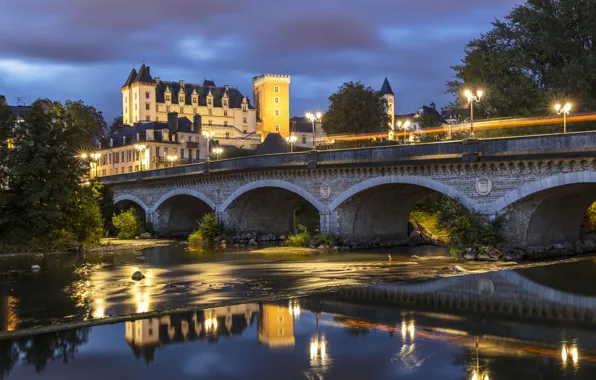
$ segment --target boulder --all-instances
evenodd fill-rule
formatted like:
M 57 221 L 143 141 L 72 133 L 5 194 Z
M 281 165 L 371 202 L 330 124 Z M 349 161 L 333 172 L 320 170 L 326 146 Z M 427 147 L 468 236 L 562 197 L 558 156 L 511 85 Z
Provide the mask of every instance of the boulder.
M 152 237 L 152 235 L 151 234 L 147 232 L 144 232 L 140 234 L 140 239 L 151 239 Z
M 258 245 L 257 241 L 253 238 L 251 238 L 248 243 L 249 246 L 254 246 Z
M 220 246 L 220 248 L 225 249 L 227 248 L 227 244 L 225 243 L 221 243 Z
M 42 253 L 38 253 L 40 254 L 35 255 L 35 259 L 40 260 L 41 260 L 45 257 L 44 256 Z
M 592 252 L 596 250 L 596 244 L 590 240 L 585 240 L 583 243 L 586 250 L 586 252 Z
M 458 265 L 456 265 L 453 267 L 453 271 L 457 273 L 460 273 L 467 272 L 469 271 L 464 268 Z
M 531 258 L 537 258 L 544 257 L 547 250 L 545 247 L 541 246 L 530 246 L 532 247 L 528 247 L 526 251 L 530 259 Z
M 425 228 L 421 230 L 421 236 L 424 241 L 428 243 L 432 240 L 433 236 L 431 232 L 427 229 Z
M 137 272 L 134 272 L 131 278 L 135 281 L 139 281 L 145 278 L 145 276 L 139 271 L 135 271 Z
M 410 242 L 413 244 L 417 244 L 421 242 L 421 235 L 420 231 L 416 230 L 414 230 L 410 233 L 409 238 Z
M 574 244 L 571 243 L 567 241 L 563 243 L 563 250 L 568 254 L 573 254 L 575 253 L 575 249 Z
M 596 236 L 592 234 L 590 234 L 583 236 L 583 240 L 585 244 L 588 240 L 589 241 L 596 245 Z
M 473 248 L 468 248 L 463 251 L 462 256 L 465 260 L 476 260 L 478 256 L 478 251 Z
M 35 272 L 40 270 L 42 268 L 38 265 L 32 265 L 31 268 L 31 270 Z
M 575 242 L 574 246 L 574 250 L 576 254 L 582 254 L 586 252 L 587 252 L 585 244 L 581 241 L 579 240 Z
M 502 255 L 500 251 L 495 248 L 487 246 L 481 246 L 478 250 L 478 255 L 476 259 L 482 261 L 498 261 Z
M 337 252 L 340 251 L 341 248 L 338 246 L 334 246 L 333 249 L 333 251 Z
M 524 248 L 515 246 L 506 246 L 501 249 L 501 251 L 503 255 L 502 257 L 504 261 L 518 261 L 523 260 L 527 258 L 528 254 Z

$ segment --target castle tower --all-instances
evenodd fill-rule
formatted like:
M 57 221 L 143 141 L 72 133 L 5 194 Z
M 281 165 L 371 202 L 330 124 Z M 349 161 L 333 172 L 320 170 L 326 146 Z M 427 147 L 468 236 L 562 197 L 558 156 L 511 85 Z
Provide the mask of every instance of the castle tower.
M 123 123 L 129 125 L 142 121 L 149 121 L 156 120 L 156 82 L 151 76 L 150 71 L 150 67 L 143 64 L 138 72 L 133 68 L 127 80 L 122 88 L 123 102 Z
M 261 121 L 261 130 L 256 131 L 261 134 L 263 141 L 269 133 L 280 133 L 283 138 L 290 136 L 290 121 L 289 90 L 290 76 L 286 75 L 264 74 L 253 78 L 253 93 L 255 105 L 257 112 L 257 119 Z
M 270 304 L 261 305 L 258 322 L 257 337 L 259 342 L 264 344 L 272 348 L 294 346 L 295 342 L 293 327 L 293 318 L 287 306 Z
M 389 125 L 390 129 L 394 129 L 395 125 L 395 113 L 394 94 L 389 83 L 387 78 L 385 78 L 381 90 L 384 96 L 387 101 L 387 110 L 389 117 Z

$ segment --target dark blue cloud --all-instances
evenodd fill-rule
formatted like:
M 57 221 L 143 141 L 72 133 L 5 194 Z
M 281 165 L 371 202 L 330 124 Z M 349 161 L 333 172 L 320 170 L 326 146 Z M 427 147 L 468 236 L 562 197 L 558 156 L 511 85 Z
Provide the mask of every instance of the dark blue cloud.
M 518 0 L 454 1 L 421 0 L 406 2 L 387 0 L 356 1 L 334 0 L 317 1 L 227 0 L 200 2 L 189 0 L 147 1 L 94 0 L 82 1 L 60 0 L 20 0 L 0 3 L 0 91 L 11 100 L 19 95 L 29 102 L 41 96 L 59 100 L 80 98 L 104 111 L 109 119 L 120 112 L 120 87 L 132 66 L 144 61 L 152 66 L 152 73 L 165 79 L 200 82 L 205 78 L 213 78 L 218 83 L 238 86 L 246 95 L 251 93 L 251 77 L 266 72 L 292 74 L 292 114 L 302 114 L 305 110 L 326 109 L 328 96 L 346 80 L 359 80 L 378 88 L 384 77 L 388 77 L 396 94 L 398 112 L 411 112 L 432 101 L 442 105 L 449 101 L 444 84 L 453 75 L 449 67 L 463 56 L 464 43 L 490 29 L 491 20 L 503 17 Z

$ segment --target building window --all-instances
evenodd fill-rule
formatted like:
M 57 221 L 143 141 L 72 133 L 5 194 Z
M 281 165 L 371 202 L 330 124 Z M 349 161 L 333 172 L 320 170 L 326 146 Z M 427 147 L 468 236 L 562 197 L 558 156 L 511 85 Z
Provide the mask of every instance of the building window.
M 224 116 L 228 116 L 228 111 L 226 110 L 223 111 Z
M 106 169 L 103 169 L 102 172 L 102 176 L 106 176 Z
M 155 153 L 156 157 L 160 157 L 160 147 L 156 147 L 155 149 Z
M 209 120 L 208 123 L 209 126 L 212 126 L 212 120 Z
M 275 111 L 275 115 L 278 116 L 280 115 L 280 110 L 276 109 Z
M 131 173 L 132 172 L 132 168 L 134 167 L 130 166 L 128 168 L 128 172 Z
M 277 93 L 279 93 L 279 86 L 275 86 L 274 88 L 274 92 Z
M 125 96 L 124 101 L 126 104 L 127 102 L 127 96 Z
M 224 121 L 224 127 L 227 127 L 228 125 L 228 121 Z
M 139 165 L 135 165 L 135 171 L 138 172 L 139 170 Z
M 278 332 L 278 336 L 284 336 L 284 329 L 282 328 L 283 329 L 279 329 Z
M 227 107 L 228 105 L 228 104 L 227 100 L 224 100 L 223 103 L 223 107 Z
M 212 98 L 208 98 L 207 101 L 207 103 L 210 107 L 212 104 Z
M 243 133 L 247 133 L 247 130 L 245 129 L 244 128 Z
M 192 102 L 193 104 L 197 104 L 197 97 L 192 97 Z
M 123 150 L 121 153 L 121 158 L 122 162 L 125 162 L 125 153 Z
M 248 112 L 248 106 L 246 105 L 242 105 L 242 108 L 243 112 Z
M 166 95 L 165 99 L 166 97 L 166 102 L 170 102 L 171 100 L 171 99 L 170 95 Z
M 146 93 L 145 91 L 146 99 L 150 99 L 150 92 L 147 91 Z
M 127 108 L 125 108 L 124 113 L 127 114 Z
M 278 321 L 279 324 L 282 324 L 284 322 L 284 318 L 283 316 L 279 316 Z
M 146 103 L 146 110 L 150 110 L 150 103 Z
M 280 125 L 276 125 L 275 128 L 276 132 L 280 132 Z
M 278 104 L 280 99 L 279 97 L 275 97 L 274 99 L 274 103 Z
M 228 139 L 230 138 L 230 133 L 228 132 L 225 133 L 225 138 Z
M 170 111 L 170 107 L 168 106 L 166 106 L 166 112 L 169 113 Z
M 139 109 L 138 108 L 136 102 L 135 105 L 135 110 Z
M 146 121 L 150 121 L 150 117 L 148 114 L 146 117 Z
M 109 156 L 108 154 L 109 164 L 112 164 L 112 155 L 110 154 Z
M 181 148 L 180 151 L 180 158 L 183 159 L 184 159 L 185 152 L 183 148 Z
M 243 123 L 247 123 L 247 118 L 245 117 L 243 117 Z
M 198 148 L 196 151 L 196 159 L 198 160 L 200 157 L 200 152 Z
M 135 91 L 135 101 L 137 98 L 137 93 Z
M 124 174 L 125 173 L 125 169 L 123 166 L 121 169 L 121 174 Z
M 302 136 L 302 143 L 306 143 L 307 141 L 307 140 L 306 136 Z
M 182 96 L 179 97 L 179 102 L 180 104 L 184 104 L 184 97 Z
M 208 109 L 208 114 L 211 115 L 212 115 L 212 109 Z

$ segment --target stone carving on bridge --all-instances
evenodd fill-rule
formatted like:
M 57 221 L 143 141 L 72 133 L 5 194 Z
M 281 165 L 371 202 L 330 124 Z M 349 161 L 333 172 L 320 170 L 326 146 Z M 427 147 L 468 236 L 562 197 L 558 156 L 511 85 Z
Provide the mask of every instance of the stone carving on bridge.
M 214 191 L 214 197 L 217 202 L 221 202 L 223 199 L 223 192 L 221 188 L 216 188 Z
M 485 195 L 489 195 L 492 190 L 492 181 L 488 178 L 484 176 L 479 178 L 478 178 L 475 185 L 477 193 L 484 196 Z
M 331 190 L 330 186 L 327 183 L 323 183 L 320 187 L 320 194 L 322 199 L 329 199 L 331 194 Z

